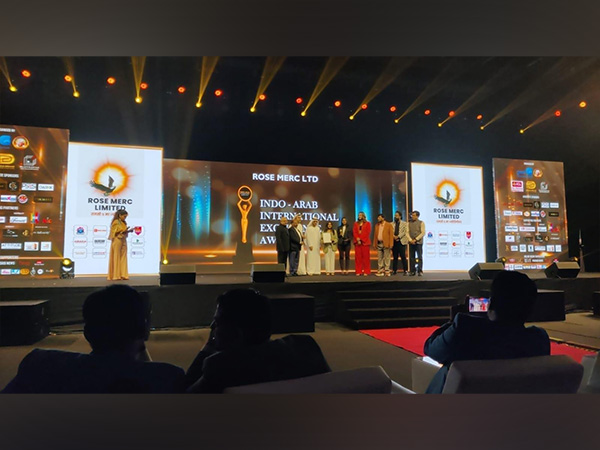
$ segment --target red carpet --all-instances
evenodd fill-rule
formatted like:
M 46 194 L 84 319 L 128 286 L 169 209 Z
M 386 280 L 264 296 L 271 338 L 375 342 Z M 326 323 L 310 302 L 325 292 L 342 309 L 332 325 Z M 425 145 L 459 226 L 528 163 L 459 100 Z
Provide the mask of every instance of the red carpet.
M 422 327 L 394 329 L 361 330 L 361 333 L 411 352 L 420 356 L 424 356 L 423 347 L 426 340 L 438 327 L 434 326 L 432 327 Z M 575 361 L 580 362 L 584 355 L 595 354 L 596 352 L 565 344 L 551 342 L 551 355 L 567 355 L 573 358 Z

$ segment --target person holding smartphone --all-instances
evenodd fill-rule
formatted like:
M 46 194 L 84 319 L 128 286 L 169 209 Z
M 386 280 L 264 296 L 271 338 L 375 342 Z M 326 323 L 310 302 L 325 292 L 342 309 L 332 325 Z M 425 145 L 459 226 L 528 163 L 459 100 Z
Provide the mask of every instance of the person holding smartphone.
M 129 280 L 127 256 L 127 239 L 128 235 L 133 229 L 127 226 L 126 218 L 128 217 L 128 212 L 124 209 L 118 209 L 114 215 L 111 224 L 109 236 L 111 243 L 109 258 L 108 276 L 108 280 Z

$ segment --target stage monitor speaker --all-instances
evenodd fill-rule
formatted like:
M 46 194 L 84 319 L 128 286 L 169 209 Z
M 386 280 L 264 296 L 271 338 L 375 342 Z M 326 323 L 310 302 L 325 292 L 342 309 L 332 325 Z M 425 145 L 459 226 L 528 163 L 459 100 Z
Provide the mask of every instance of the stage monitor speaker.
M 252 264 L 251 269 L 251 277 L 253 282 L 259 282 L 263 283 L 274 282 L 284 282 L 286 273 L 285 272 L 285 264 Z
M 49 334 L 49 300 L 26 300 L 24 301 L 0 301 L 0 346 L 29 345 L 39 341 Z
M 161 265 L 160 270 L 160 285 L 172 285 L 195 284 L 196 280 L 196 268 L 195 264 L 187 265 L 182 265 L 174 264 L 172 265 Z
M 469 275 L 472 280 L 487 280 L 492 279 L 499 272 L 504 271 L 504 265 L 500 262 L 495 262 L 491 263 L 485 262 L 481 262 L 475 264 L 469 271 Z
M 567 261 L 565 262 L 555 262 L 553 263 L 545 269 L 545 274 L 547 278 L 576 278 L 580 270 L 580 267 L 578 263 L 573 261 Z

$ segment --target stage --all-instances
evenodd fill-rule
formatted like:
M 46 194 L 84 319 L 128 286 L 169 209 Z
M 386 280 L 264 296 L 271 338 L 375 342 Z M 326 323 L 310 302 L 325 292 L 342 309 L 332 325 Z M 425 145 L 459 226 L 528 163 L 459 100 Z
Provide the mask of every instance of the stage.
M 467 295 L 478 295 L 489 288 L 491 282 L 487 280 L 470 280 L 467 272 L 426 272 L 423 277 L 416 277 L 397 275 L 386 277 L 348 275 L 287 277 L 283 283 L 253 283 L 249 274 L 197 274 L 195 284 L 161 286 L 158 276 L 131 277 L 129 281 L 120 281 L 148 292 L 152 305 L 152 328 L 198 327 L 208 326 L 211 322 L 217 296 L 226 290 L 236 287 L 252 287 L 267 295 L 275 296 L 279 295 L 300 294 L 314 297 L 316 322 L 336 321 L 336 307 L 342 292 L 363 291 L 444 291 L 457 305 Z M 50 300 L 49 322 L 51 327 L 74 325 L 82 323 L 81 310 L 83 302 L 88 294 L 101 287 L 112 284 L 103 277 L 85 277 L 79 276 L 72 279 L 3 279 L 0 291 L 0 301 L 31 300 Z M 593 291 L 600 291 L 600 273 L 581 273 L 575 279 L 546 279 L 543 272 L 528 273 L 534 279 L 539 290 L 564 291 L 565 305 L 570 310 L 591 310 Z

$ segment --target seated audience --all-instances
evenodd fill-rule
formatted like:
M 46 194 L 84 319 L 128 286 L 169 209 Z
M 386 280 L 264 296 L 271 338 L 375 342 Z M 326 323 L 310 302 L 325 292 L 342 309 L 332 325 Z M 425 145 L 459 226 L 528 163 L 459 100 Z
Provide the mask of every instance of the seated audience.
M 524 324 L 534 304 L 537 294 L 535 283 L 526 275 L 518 272 L 504 271 L 495 276 L 492 283 L 490 303 L 487 316 L 478 317 L 462 313 L 457 314 L 453 320 L 436 330 L 427 340 L 424 347 L 424 353 L 443 365 L 429 385 L 426 393 L 441 393 L 443 388 L 450 365 L 457 360 L 480 360 L 517 358 L 550 355 L 550 344 L 548 335 L 545 330 L 534 326 L 525 327 Z
M 219 296 L 209 338 L 206 344 L 196 357 L 186 373 L 186 381 L 188 392 L 203 393 L 220 393 L 228 387 L 305 377 L 331 371 L 317 343 L 309 335 L 289 335 L 280 339 L 271 340 L 271 316 L 269 300 L 252 289 L 233 289 Z
M 56 350 L 35 349 L 26 356 L 20 364 L 17 375 L 5 388 L 2 392 L 7 393 L 166 393 L 183 391 L 184 371 L 180 368 L 166 363 L 150 362 L 145 343 L 149 336 L 149 324 L 150 312 L 149 303 L 134 289 L 125 285 L 113 285 L 89 295 L 83 304 L 84 334 L 92 349 L 92 353 L 86 354 Z

